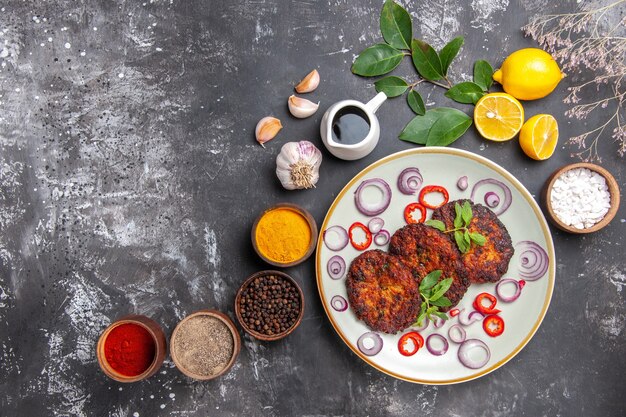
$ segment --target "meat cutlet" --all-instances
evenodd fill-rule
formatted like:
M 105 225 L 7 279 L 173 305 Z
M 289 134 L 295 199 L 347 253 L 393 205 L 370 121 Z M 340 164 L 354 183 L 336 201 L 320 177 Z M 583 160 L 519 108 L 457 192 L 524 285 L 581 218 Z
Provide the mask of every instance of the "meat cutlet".
M 363 321 L 373 330 L 393 334 L 408 327 L 415 322 L 420 309 L 421 302 L 418 285 L 411 275 L 410 271 L 396 258 L 381 250 L 371 250 L 363 253 L 354 259 L 351 264 L 347 276 L 346 285 L 349 302 L 356 316 Z
M 458 249 L 445 234 L 429 226 L 422 224 L 409 224 L 396 231 L 390 240 L 389 252 L 400 259 L 402 263 L 409 268 L 418 285 L 425 276 L 434 270 L 442 270 L 442 275 L 440 279 L 449 278 L 453 279 L 450 289 L 444 295 L 451 301 L 452 305 L 441 310 L 446 311 L 458 304 L 468 289 L 469 283 L 466 277 Z
M 470 200 L 458 200 L 447 203 L 433 212 L 432 218 L 443 222 L 447 229 L 453 228 L 454 220 L 456 215 L 455 203 L 462 205 L 467 201 L 471 204 L 473 216 L 469 226 L 469 231 L 482 234 L 487 240 L 483 247 L 472 243 L 470 251 L 460 256 L 468 278 L 471 283 L 497 282 L 507 272 L 510 260 L 514 252 L 510 236 L 506 228 L 494 213 L 484 205 L 472 203 Z M 453 243 L 454 237 L 451 233 L 446 236 Z

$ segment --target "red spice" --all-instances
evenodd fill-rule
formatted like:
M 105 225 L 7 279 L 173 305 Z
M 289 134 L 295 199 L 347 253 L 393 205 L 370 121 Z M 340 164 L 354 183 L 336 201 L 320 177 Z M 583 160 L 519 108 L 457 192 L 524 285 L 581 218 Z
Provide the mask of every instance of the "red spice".
M 125 376 L 136 376 L 141 374 L 147 370 L 153 362 L 155 355 L 155 345 L 154 340 L 151 335 L 146 329 L 139 325 L 130 323 L 125 323 L 116 327 L 108 334 L 104 344 L 105 356 L 108 363 L 115 371 Z

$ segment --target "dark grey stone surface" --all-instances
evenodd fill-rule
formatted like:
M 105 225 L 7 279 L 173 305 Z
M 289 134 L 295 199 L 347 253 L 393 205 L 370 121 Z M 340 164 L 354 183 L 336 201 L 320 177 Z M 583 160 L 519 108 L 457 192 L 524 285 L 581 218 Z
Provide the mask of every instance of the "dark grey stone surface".
M 168 334 L 184 315 L 211 306 L 232 315 L 235 290 L 247 275 L 267 267 L 254 254 L 249 239 L 250 226 L 260 210 L 283 200 L 306 206 L 320 223 L 336 194 L 353 175 L 378 158 L 412 146 L 396 138 L 412 115 L 402 99 L 386 102 L 378 113 L 384 134 L 372 155 L 355 162 L 339 161 L 326 153 L 316 190 L 284 192 L 274 175 L 274 159 L 284 141 L 310 139 L 321 147 L 317 126 L 326 107 L 343 98 L 366 100 L 375 94 L 370 81 L 351 75 L 349 67 L 356 53 L 379 40 L 378 17 L 382 1 L 59 1 L 4 1 L 0 5 L 0 332 L 0 416 L 373 415 L 496 416 L 618 416 L 626 414 L 623 377 L 626 370 L 625 319 L 624 205 L 609 228 L 583 238 L 553 230 L 558 265 L 554 298 L 543 324 L 526 348 L 503 368 L 478 380 L 455 386 L 422 386 L 399 381 L 378 372 L 353 355 L 335 333 L 325 315 L 317 294 L 313 259 L 288 271 L 302 284 L 308 306 L 303 323 L 287 340 L 261 344 L 246 336 L 238 362 L 229 374 L 213 382 L 194 382 L 182 376 L 168 359 L 159 374 L 144 382 L 124 386 L 105 378 L 95 362 L 94 345 L 101 331 L 115 318 L 133 312 L 147 315 L 160 322 Z M 513 50 L 534 44 L 518 30 L 534 14 L 575 10 L 575 2 L 425 0 L 407 5 L 416 20 L 415 34 L 439 47 L 454 36 L 464 35 L 467 43 L 453 66 L 452 79 L 466 78 L 475 59 L 486 58 L 496 66 Z M 482 154 L 511 171 L 536 196 L 551 171 L 571 161 L 572 148 L 564 145 L 547 162 L 537 163 L 525 157 L 516 143 L 488 144 L 472 129 L 453 146 Z M 323 81 L 311 99 L 321 100 L 321 110 L 312 118 L 300 121 L 288 116 L 286 102 L 294 84 L 312 68 L 319 68 Z M 548 111 L 559 119 L 562 141 L 586 127 L 564 116 L 567 78 L 549 98 L 524 104 L 528 115 Z M 282 119 L 285 128 L 264 150 L 253 139 L 255 122 L 269 113 Z M 604 164 L 624 186 L 624 160 L 616 157 L 616 147 L 607 136 L 600 141 Z M 453 105 L 438 88 L 422 87 L 429 104 Z M 397 73 L 414 74 L 407 59 Z

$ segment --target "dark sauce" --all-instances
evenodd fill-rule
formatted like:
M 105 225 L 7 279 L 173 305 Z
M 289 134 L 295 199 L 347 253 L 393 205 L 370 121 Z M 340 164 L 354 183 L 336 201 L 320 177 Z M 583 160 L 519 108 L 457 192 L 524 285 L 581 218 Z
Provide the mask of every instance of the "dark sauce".
M 359 143 L 366 138 L 370 130 L 370 126 L 369 119 L 365 112 L 358 107 L 348 106 L 338 111 L 335 115 L 332 124 L 332 137 L 335 142 L 347 145 Z

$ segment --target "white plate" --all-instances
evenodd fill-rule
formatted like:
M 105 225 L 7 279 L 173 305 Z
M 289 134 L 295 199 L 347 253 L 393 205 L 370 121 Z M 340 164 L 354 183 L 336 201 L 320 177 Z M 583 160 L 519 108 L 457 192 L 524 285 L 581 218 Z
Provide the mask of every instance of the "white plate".
M 555 276 L 555 259 L 552 239 L 546 222 L 537 204 L 522 184 L 503 168 L 480 156 L 456 149 L 430 147 L 400 152 L 381 159 L 363 170 L 344 187 L 331 206 L 321 228 L 316 257 L 317 284 L 323 305 L 334 328 L 348 346 L 361 358 L 375 368 L 397 378 L 422 384 L 450 384 L 464 382 L 483 376 L 505 364 L 525 346 L 536 332 L 547 311 L 553 291 Z M 354 315 L 351 308 L 339 313 L 329 304 L 333 296 L 339 295 L 347 299 L 345 276 L 337 280 L 331 279 L 327 271 L 327 263 L 330 257 L 338 254 L 344 258 L 348 269 L 352 260 L 362 252 L 356 250 L 349 244 L 339 252 L 330 251 L 323 242 L 323 232 L 334 224 L 347 228 L 356 221 L 367 224 L 370 218 L 357 211 L 354 200 L 354 192 L 362 181 L 369 178 L 382 178 L 392 187 L 391 205 L 380 215 L 385 221 L 384 228 L 393 233 L 406 224 L 402 212 L 409 203 L 417 201 L 417 197 L 401 194 L 396 186 L 399 173 L 407 167 L 418 167 L 424 179 L 423 185 L 442 185 L 448 190 L 451 200 L 469 198 L 473 186 L 481 179 L 494 178 L 509 186 L 512 194 L 512 205 L 498 217 L 507 228 L 514 246 L 521 241 L 534 241 L 546 251 L 549 257 L 549 267 L 544 276 L 534 281 L 528 281 L 518 299 L 511 303 L 498 302 L 497 308 L 502 310 L 500 316 L 505 320 L 505 332 L 499 337 L 491 338 L 484 331 L 480 321 L 466 327 L 467 338 L 478 338 L 489 346 L 491 353 L 490 361 L 480 369 L 470 369 L 461 364 L 457 356 L 459 345 L 451 342 L 447 353 L 441 356 L 434 356 L 424 347 L 413 356 L 407 357 L 400 355 L 397 346 L 400 336 L 411 329 L 393 335 L 379 333 L 383 340 L 383 349 L 375 356 L 365 356 L 356 347 L 357 338 L 371 330 Z M 495 293 L 495 283 L 472 284 L 457 308 L 471 309 L 474 298 L 481 292 Z M 516 250 L 510 262 L 508 272 L 503 276 L 519 279 L 520 251 Z M 434 329 L 432 324 L 420 333 L 425 337 L 434 332 L 447 336 L 448 328 L 459 321 L 451 317 L 441 329 Z M 469 186 L 464 192 L 457 188 L 457 181 L 462 175 L 469 178 Z M 368 249 L 387 249 L 387 245 L 380 248 L 373 243 Z M 481 193 L 476 202 L 484 204 Z M 432 211 L 428 209 L 428 219 Z

